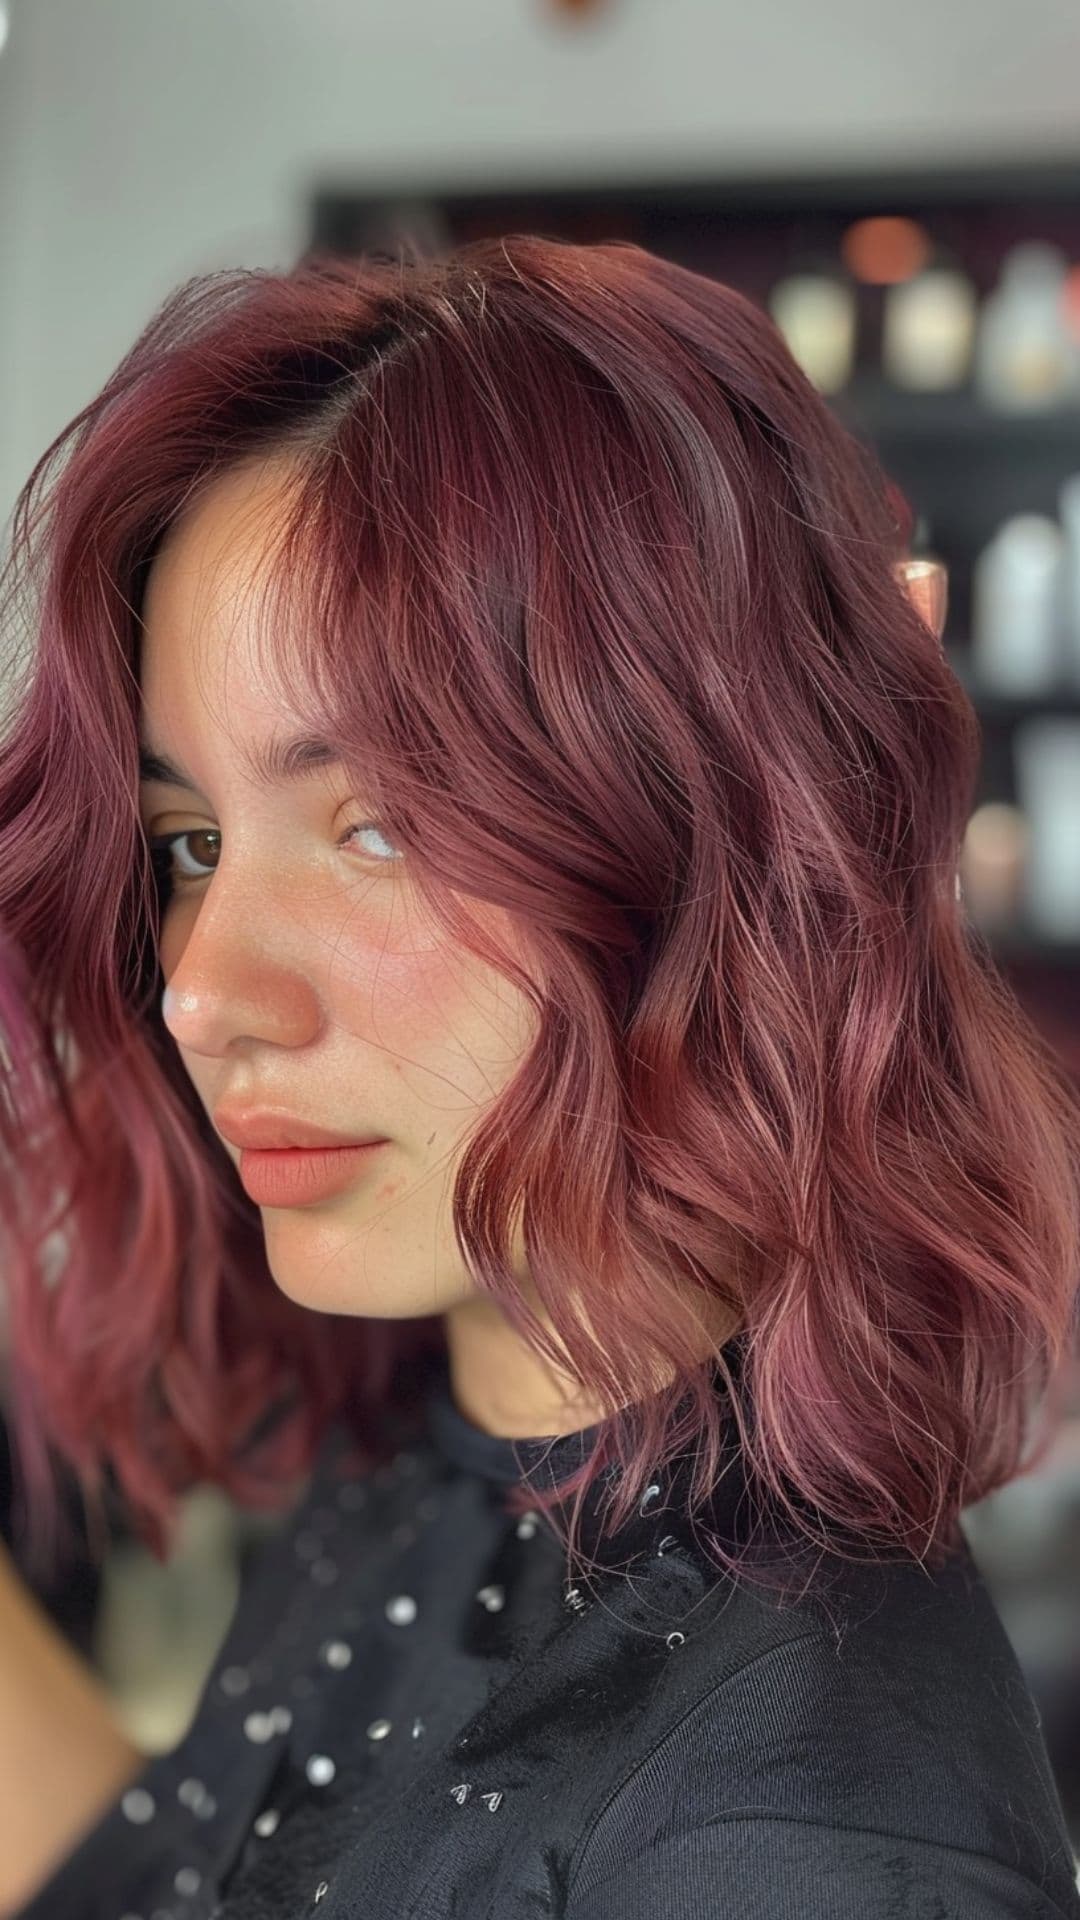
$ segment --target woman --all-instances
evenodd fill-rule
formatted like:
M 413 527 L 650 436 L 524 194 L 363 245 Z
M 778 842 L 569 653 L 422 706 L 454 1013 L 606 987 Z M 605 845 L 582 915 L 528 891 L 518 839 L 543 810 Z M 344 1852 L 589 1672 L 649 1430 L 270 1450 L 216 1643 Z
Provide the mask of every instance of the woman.
M 11 589 L 40 582 L 0 760 L 4 1225 L 15 1434 L 28 1494 L 27 1555 L 58 1554 L 54 1463 L 74 1468 L 98 1518 L 106 1480 L 161 1558 L 179 1493 L 204 1480 L 284 1515 L 251 1571 L 187 1735 L 165 1756 L 126 1748 L 102 1705 L 96 1788 L 85 1675 L 42 1688 L 48 1627 L 0 1635 L 9 1652 L 8 1905 L 38 1920 L 490 1917 L 1078 1915 L 1074 1861 L 1034 1705 L 960 1527 L 960 1509 L 1017 1474 L 1037 1405 L 1056 1413 L 1074 1326 L 1080 1193 L 1077 1102 L 965 928 L 956 871 L 980 753 L 976 716 L 943 655 L 931 571 L 904 573 L 909 530 L 875 461 L 840 427 L 759 308 L 729 288 L 622 243 L 584 247 L 518 234 L 426 261 L 307 259 L 291 272 L 211 274 L 180 287 L 26 483 L 16 516 Z M 78 1792 L 51 1787 L 72 1728 L 79 1730 Z M 68 456 L 40 513 L 34 489 L 59 445 Z

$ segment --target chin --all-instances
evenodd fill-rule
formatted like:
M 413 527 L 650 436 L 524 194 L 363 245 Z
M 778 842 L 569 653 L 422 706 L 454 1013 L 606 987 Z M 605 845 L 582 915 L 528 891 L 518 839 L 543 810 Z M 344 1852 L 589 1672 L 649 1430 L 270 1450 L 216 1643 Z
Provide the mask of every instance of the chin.
M 277 1290 L 299 1306 L 316 1313 L 380 1319 L 410 1319 L 432 1310 L 430 1306 L 415 1304 L 397 1269 L 365 1256 L 362 1241 L 355 1233 L 337 1231 L 297 1210 L 264 1209 L 268 1262 Z

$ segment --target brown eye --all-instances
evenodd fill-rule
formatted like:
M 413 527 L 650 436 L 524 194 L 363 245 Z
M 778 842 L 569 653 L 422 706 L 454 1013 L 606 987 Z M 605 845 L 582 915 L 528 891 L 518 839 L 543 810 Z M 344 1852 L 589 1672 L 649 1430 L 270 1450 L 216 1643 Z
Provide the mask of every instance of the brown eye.
M 196 829 L 183 831 L 168 835 L 151 836 L 149 843 L 154 872 L 160 877 L 182 887 L 186 883 L 199 880 L 214 871 L 214 865 L 205 865 L 204 858 L 206 851 L 205 844 L 201 844 L 193 857 L 193 864 L 189 866 L 177 865 L 174 860 L 173 849 L 188 841 L 196 843 L 220 843 L 220 832 L 212 829 Z M 219 847 L 215 845 L 212 849 L 215 864 Z

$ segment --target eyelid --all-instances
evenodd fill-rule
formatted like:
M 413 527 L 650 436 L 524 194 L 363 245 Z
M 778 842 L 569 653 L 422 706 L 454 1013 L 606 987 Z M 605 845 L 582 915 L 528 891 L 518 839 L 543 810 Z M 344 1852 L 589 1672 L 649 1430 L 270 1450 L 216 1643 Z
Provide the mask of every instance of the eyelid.
M 204 827 L 221 831 L 209 806 L 200 806 L 198 796 L 168 782 L 142 780 L 136 807 L 145 832 L 151 831 L 146 821 L 156 820 L 161 813 L 168 815 L 196 816 L 202 820 Z M 335 783 L 328 786 L 326 795 L 336 816 L 346 808 L 357 807 L 363 809 L 366 803 L 352 791 L 345 790 L 340 798 L 336 796 Z M 146 793 L 149 787 L 164 788 L 169 795 L 180 794 L 185 798 L 152 807 Z M 194 831 L 200 830 L 193 826 L 185 830 Z M 367 811 L 374 818 L 373 808 Z

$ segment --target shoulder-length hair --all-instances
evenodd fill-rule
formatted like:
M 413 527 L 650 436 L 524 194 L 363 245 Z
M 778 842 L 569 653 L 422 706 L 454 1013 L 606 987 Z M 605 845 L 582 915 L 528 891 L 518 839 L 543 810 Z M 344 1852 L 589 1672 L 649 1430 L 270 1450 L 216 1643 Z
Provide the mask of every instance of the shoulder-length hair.
M 98 394 L 44 452 L 17 498 L 6 607 L 28 612 L 30 647 L 11 663 L 0 762 L 0 1234 L 8 1305 L 13 1426 L 39 1546 L 58 1543 L 58 1477 L 73 1468 L 86 1500 L 114 1481 L 142 1538 L 163 1557 L 178 1494 L 201 1480 L 273 1509 L 339 1418 L 374 1461 L 444 1342 L 440 1318 L 403 1323 L 314 1314 L 284 1297 L 269 1276 L 260 1226 L 161 1022 L 156 933 L 162 894 L 138 820 L 137 651 L 145 574 L 173 516 L 231 462 L 287 450 L 297 479 L 268 572 L 265 668 L 373 799 L 435 924 L 517 985 L 539 1017 L 528 1057 L 470 1135 L 454 1191 L 454 1225 L 470 1271 L 549 1361 L 572 1368 L 604 1415 L 604 1443 L 570 1484 L 521 1499 L 556 1511 L 618 1455 L 612 1529 L 674 1446 L 696 1448 L 695 1502 L 716 1483 L 727 1380 L 751 1487 L 809 1539 L 936 1560 L 960 1543 L 959 1511 L 1021 1471 L 1031 1416 L 1071 1356 L 1080 1259 L 1080 1102 L 967 923 L 956 883 L 981 746 L 969 697 L 893 572 L 910 541 L 910 509 L 802 372 L 767 313 L 734 289 L 621 242 L 581 246 L 518 233 L 432 259 L 306 255 L 293 269 L 196 275 L 169 295 Z M 702 1326 L 718 1304 L 738 1312 L 742 1355 L 737 1393 L 723 1351 L 702 1363 Z M 562 1344 L 535 1318 L 510 1266 L 518 1217 L 532 1280 Z M 716 1541 L 718 1565 L 749 1571 L 749 1555 Z

